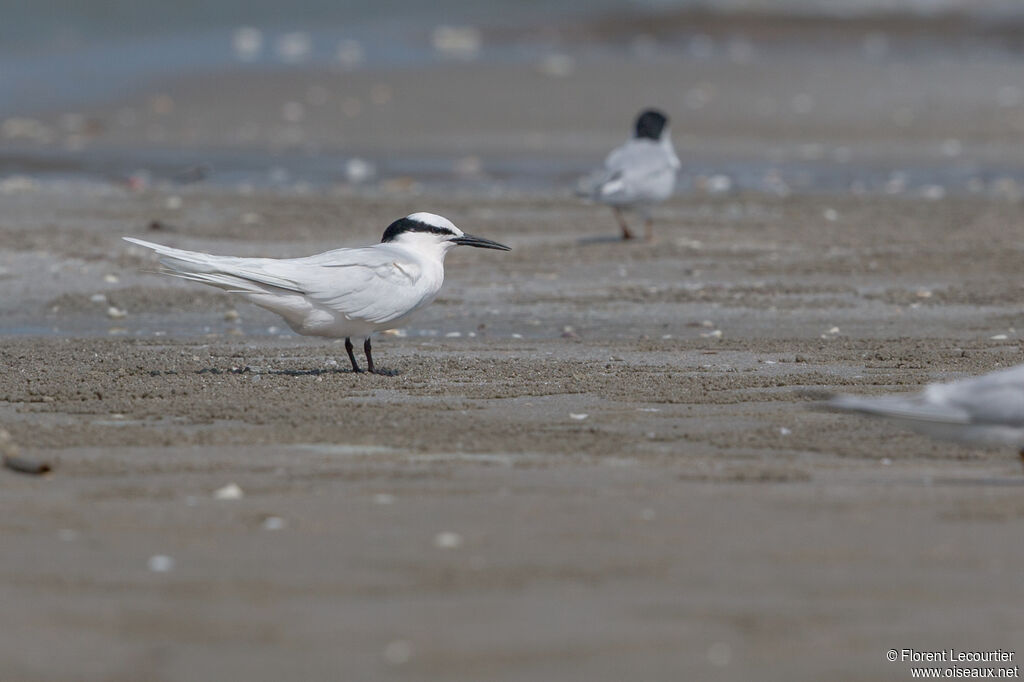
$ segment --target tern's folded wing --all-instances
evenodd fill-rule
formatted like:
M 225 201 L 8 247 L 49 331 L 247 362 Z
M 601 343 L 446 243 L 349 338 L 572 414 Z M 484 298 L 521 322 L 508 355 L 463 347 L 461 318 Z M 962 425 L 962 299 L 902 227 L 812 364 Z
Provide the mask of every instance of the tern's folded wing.
M 386 323 L 402 317 L 430 300 L 436 292 L 436 287 L 422 286 L 422 268 L 411 259 L 378 247 L 339 250 L 304 259 L 309 265 L 302 283 L 308 298 L 316 304 L 350 318 L 378 324 Z
M 680 162 L 671 149 L 660 144 L 646 140 L 632 140 L 612 152 L 606 160 L 604 169 L 597 175 L 593 176 L 596 199 L 631 199 L 643 197 L 657 185 L 673 181 Z

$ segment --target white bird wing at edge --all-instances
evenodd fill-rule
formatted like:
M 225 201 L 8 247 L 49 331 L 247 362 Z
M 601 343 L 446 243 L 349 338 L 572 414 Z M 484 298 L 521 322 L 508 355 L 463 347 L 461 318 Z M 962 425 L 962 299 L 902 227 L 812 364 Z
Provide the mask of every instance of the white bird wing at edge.
M 906 397 L 898 396 L 865 397 L 849 395 L 841 395 L 833 397 L 825 403 L 830 408 L 840 410 L 857 412 L 877 416 L 915 421 L 948 424 L 967 424 L 971 422 L 970 415 L 959 409 L 929 404 L 922 400 L 921 393 Z
M 939 384 L 928 387 L 926 391 L 949 405 L 963 410 L 969 414 L 973 423 L 995 424 L 1013 426 L 1024 426 L 1024 364 L 947 384 Z
M 1024 364 L 1006 369 L 948 383 L 929 384 L 922 393 L 871 397 L 839 395 L 825 403 L 831 408 L 913 421 L 959 425 L 993 425 L 1016 426 L 1024 425 Z

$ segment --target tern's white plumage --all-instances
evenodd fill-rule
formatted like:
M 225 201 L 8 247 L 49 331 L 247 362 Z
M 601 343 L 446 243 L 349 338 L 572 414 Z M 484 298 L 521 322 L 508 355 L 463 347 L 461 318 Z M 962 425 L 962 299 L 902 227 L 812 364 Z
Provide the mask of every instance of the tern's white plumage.
M 1011 368 L 948 383 L 935 383 L 927 385 L 921 392 L 903 395 L 893 394 L 877 397 L 837 396 L 825 403 L 831 408 L 889 418 L 915 430 L 935 437 L 968 443 L 1008 445 L 1024 451 L 1024 364 Z
M 662 112 L 653 109 L 642 111 L 635 122 L 633 138 L 611 152 L 605 161 L 604 166 L 581 180 L 577 192 L 580 196 L 611 206 L 622 230 L 624 240 L 633 236 L 622 213 L 623 209 L 637 212 L 645 220 L 645 238 L 651 239 L 651 206 L 671 196 L 675 186 L 676 176 L 681 165 L 671 141 L 668 126 L 668 119 Z
M 360 371 L 351 349 L 351 337 L 363 338 L 369 370 L 374 371 L 369 339 L 371 333 L 401 326 L 418 310 L 429 304 L 440 290 L 444 277 L 444 257 L 453 246 L 462 245 L 504 250 L 509 248 L 492 241 L 465 234 L 447 219 L 431 213 L 415 213 L 392 223 L 385 232 L 381 243 L 361 248 L 342 248 L 307 257 L 287 259 L 230 257 L 182 250 L 127 237 L 126 241 L 155 251 L 170 274 L 226 290 L 280 315 L 294 331 L 300 334 L 346 339 L 346 348 L 355 371 Z

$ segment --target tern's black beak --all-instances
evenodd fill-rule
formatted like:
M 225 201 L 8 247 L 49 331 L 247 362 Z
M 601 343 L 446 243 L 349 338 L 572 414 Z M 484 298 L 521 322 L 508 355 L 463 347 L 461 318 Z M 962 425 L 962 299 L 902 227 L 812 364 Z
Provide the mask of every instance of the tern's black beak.
M 477 237 L 467 234 L 463 234 L 462 236 L 449 240 L 459 245 L 469 246 L 506 251 L 511 251 L 510 247 L 504 245 L 494 241 L 483 238 Z

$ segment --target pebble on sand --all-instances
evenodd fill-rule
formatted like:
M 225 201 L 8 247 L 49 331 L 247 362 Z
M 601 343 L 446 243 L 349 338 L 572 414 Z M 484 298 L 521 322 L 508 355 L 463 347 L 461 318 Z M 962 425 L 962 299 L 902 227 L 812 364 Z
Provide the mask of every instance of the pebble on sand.
M 365 58 L 365 53 L 361 43 L 355 40 L 347 39 L 339 42 L 336 49 L 335 55 L 336 59 L 343 68 L 348 69 L 353 69 L 362 64 Z
M 371 163 L 363 159 L 354 157 L 349 159 L 345 165 L 345 174 L 348 181 L 354 183 L 359 183 L 364 182 L 372 178 L 376 173 L 376 167 Z
M 569 417 L 573 420 L 580 421 L 586 420 L 590 415 L 586 413 L 570 413 Z
M 126 317 L 128 312 L 115 306 L 109 306 L 107 312 L 107 316 L 111 319 L 122 319 Z
M 715 195 L 720 195 L 729 193 L 733 187 L 732 179 L 728 176 L 723 174 L 717 174 L 706 178 L 703 182 L 703 189 L 710 194 Z
M 287 525 L 287 522 L 282 517 L 274 516 L 269 516 L 264 519 L 262 526 L 264 530 L 273 531 L 284 529 Z
M 437 534 L 434 539 L 434 543 L 435 547 L 443 549 L 456 549 L 462 546 L 463 542 L 463 539 L 461 535 L 455 532 L 449 531 L 444 531 Z
M 448 57 L 464 59 L 471 59 L 477 56 L 482 46 L 482 37 L 480 31 L 474 27 L 464 26 L 452 26 L 443 25 L 435 27 L 431 35 L 431 44 L 436 51 Z
M 147 564 L 150 571 L 158 573 L 164 573 L 172 571 L 175 566 L 175 562 L 174 558 L 167 555 L 154 555 L 149 558 Z
M 575 69 L 575 61 L 571 56 L 563 54 L 551 54 L 543 58 L 537 67 L 538 72 L 546 76 L 558 78 L 569 77 Z
M 312 51 L 312 41 L 309 35 L 303 32 L 291 32 L 281 36 L 276 42 L 275 49 L 278 56 L 281 60 L 287 63 L 299 63 L 307 59 Z
M 263 48 L 263 35 L 260 30 L 252 27 L 239 27 L 234 32 L 232 38 L 232 46 L 237 58 L 243 61 L 251 61 L 257 59 Z
M 221 500 L 230 501 L 242 499 L 245 496 L 243 490 L 236 484 L 232 482 L 214 491 L 213 495 L 214 499 Z
M 52 466 L 49 462 L 24 457 L 20 455 L 20 450 L 6 430 L 0 428 L 0 460 L 5 468 L 19 473 L 38 476 L 49 474 L 52 470 Z M 44 402 L 50 396 L 44 396 Z

